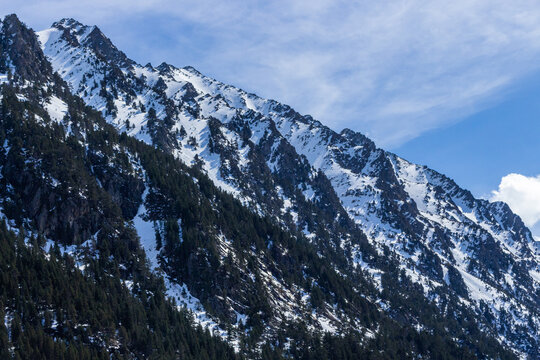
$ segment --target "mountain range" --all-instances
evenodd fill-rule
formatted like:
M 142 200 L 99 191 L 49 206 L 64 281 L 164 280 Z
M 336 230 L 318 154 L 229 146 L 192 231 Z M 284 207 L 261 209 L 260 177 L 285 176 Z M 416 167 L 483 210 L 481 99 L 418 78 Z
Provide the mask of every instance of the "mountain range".
M 66 358 L 300 358 L 304 359 L 393 358 L 510 358 L 537 359 L 540 355 L 540 243 L 507 204 L 478 199 L 446 176 L 377 147 L 368 137 L 347 128 L 338 133 L 308 115 L 302 115 L 289 106 L 219 82 L 190 67 L 140 65 L 126 56 L 95 26 L 86 26 L 73 19 L 62 19 L 43 31 L 32 31 L 14 15 L 5 16 L 0 25 L 0 71 L 1 95 L 0 204 L 4 225 L 0 230 L 4 257 L 1 302 L 5 320 L 0 333 L 0 347 L 12 358 L 47 358 L 44 350 Z

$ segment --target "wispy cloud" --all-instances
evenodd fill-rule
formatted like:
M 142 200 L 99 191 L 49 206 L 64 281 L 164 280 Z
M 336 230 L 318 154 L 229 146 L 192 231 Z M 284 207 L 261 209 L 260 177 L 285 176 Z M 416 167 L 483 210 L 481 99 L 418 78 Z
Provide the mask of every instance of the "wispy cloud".
M 337 129 L 348 127 L 365 132 L 383 146 L 395 146 L 426 131 L 461 119 L 495 100 L 516 81 L 540 67 L 540 7 L 536 1 L 463 0 L 428 2 L 418 0 L 400 1 L 332 1 L 328 0 L 300 1 L 181 1 L 165 0 L 143 1 L 77 1 L 58 0 L 54 1 L 26 1 L 20 5 L 0 6 L 2 12 L 16 12 L 32 26 L 47 26 L 42 22 L 67 16 L 75 17 L 86 23 L 98 24 L 131 55 L 141 62 L 166 60 L 180 66 L 188 63 L 221 80 L 290 104 L 303 113 L 310 113 L 323 122 Z
M 540 237 L 540 175 L 533 177 L 529 177 L 519 174 L 510 174 L 503 177 L 497 190 L 492 193 L 491 201 L 503 201 L 507 203 L 515 213 L 519 215 L 527 226 L 531 228 Z

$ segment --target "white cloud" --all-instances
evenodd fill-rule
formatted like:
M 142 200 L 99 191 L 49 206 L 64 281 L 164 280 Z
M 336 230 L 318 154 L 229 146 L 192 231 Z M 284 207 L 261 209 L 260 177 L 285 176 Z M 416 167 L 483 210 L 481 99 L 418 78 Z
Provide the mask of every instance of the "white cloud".
M 520 216 L 526 225 L 530 228 L 538 235 L 540 235 L 536 230 L 540 230 L 540 175 L 533 177 L 529 177 L 519 174 L 512 173 L 503 177 L 499 185 L 498 190 L 493 191 L 491 201 L 503 201 L 507 203 L 514 212 Z
M 348 127 L 365 132 L 381 145 L 393 147 L 428 130 L 457 121 L 497 100 L 516 81 L 540 67 L 540 7 L 536 0 L 463 0 L 426 2 L 421 0 L 393 1 L 278 0 L 274 1 L 161 0 L 145 1 L 78 0 L 29 1 L 0 6 L 0 13 L 16 12 L 31 25 L 44 27 L 57 18 L 71 16 L 87 23 L 99 25 L 131 55 L 141 62 L 167 60 L 179 66 L 185 61 L 223 81 L 240 86 L 250 91 L 288 103 L 303 113 L 309 113 L 336 129 Z M 144 43 L 137 29 L 143 23 L 154 23 L 155 38 L 167 39 L 166 47 L 158 41 Z

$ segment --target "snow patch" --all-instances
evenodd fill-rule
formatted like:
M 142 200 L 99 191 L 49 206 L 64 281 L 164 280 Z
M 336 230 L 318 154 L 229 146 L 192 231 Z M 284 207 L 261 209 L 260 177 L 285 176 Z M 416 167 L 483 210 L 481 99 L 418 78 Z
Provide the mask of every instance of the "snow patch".
M 68 111 L 68 107 L 66 103 L 57 97 L 53 95 L 45 102 L 44 107 L 47 112 L 52 120 L 59 123 L 63 120 Z

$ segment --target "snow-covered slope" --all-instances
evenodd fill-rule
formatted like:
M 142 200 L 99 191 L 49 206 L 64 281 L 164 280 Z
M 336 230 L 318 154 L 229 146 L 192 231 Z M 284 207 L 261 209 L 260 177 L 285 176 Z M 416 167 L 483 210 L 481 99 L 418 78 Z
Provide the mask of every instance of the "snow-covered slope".
M 302 233 L 324 251 L 345 255 L 348 265 L 368 273 L 379 290 L 384 290 L 380 269 L 365 252 L 367 242 L 382 256 L 388 248 L 400 261 L 400 267 L 412 281 L 422 286 L 425 297 L 445 311 L 450 300 L 472 309 L 486 332 L 493 332 L 499 340 L 516 350 L 534 357 L 540 344 L 540 246 L 520 219 L 503 203 L 477 199 L 450 179 L 428 168 L 414 164 L 379 148 L 365 136 L 347 129 L 337 133 L 310 117 L 301 115 L 288 106 L 250 94 L 205 76 L 192 67 L 178 68 L 167 64 L 142 66 L 130 60 L 107 39 L 98 28 L 85 26 L 71 19 L 64 19 L 38 34 L 43 51 L 56 71 L 87 104 L 102 112 L 105 118 L 120 130 L 172 153 L 186 164 L 201 167 L 216 185 L 235 196 L 259 214 L 272 216 L 284 227 Z M 283 287 L 275 303 L 282 312 L 291 311 L 285 305 L 301 294 L 303 290 Z M 52 97 L 47 105 L 51 118 L 59 121 L 64 112 L 62 104 Z M 316 317 L 322 328 L 329 331 L 335 330 L 336 314 Z M 224 238 L 221 251 L 227 252 L 227 242 Z M 380 306 L 391 313 L 391 307 Z M 448 299 L 452 293 L 456 300 Z

